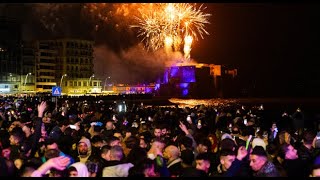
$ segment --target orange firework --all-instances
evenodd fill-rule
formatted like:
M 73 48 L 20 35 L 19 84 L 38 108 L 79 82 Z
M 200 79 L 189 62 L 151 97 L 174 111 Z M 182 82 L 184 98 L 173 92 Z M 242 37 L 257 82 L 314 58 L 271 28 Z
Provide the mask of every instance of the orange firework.
M 190 54 L 192 41 L 193 39 L 198 40 L 198 34 L 202 39 L 204 34 L 210 35 L 205 29 L 205 24 L 209 23 L 208 19 L 211 14 L 206 14 L 202 12 L 202 5 L 198 8 L 194 5 L 189 4 L 185 3 L 160 3 L 153 6 L 153 8 L 146 8 L 139 11 L 141 16 L 136 16 L 136 20 L 139 22 L 135 25 L 130 26 L 139 28 L 138 37 L 143 37 L 143 40 L 148 48 L 149 49 L 156 50 L 163 47 L 166 47 L 166 49 L 171 49 L 175 51 L 179 51 L 183 42 L 184 45 L 184 50 L 185 58 L 190 59 Z

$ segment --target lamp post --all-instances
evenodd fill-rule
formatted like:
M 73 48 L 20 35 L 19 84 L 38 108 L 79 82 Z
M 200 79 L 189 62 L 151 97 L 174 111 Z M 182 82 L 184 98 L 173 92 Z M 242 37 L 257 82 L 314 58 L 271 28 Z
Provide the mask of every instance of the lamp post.
M 91 84 L 90 86 L 91 79 L 95 77 L 94 74 L 90 76 L 88 86 L 90 87 L 89 90 L 91 89 Z
M 63 78 L 67 76 L 67 74 L 63 74 L 65 75 L 62 75 L 60 82 L 60 87 L 62 87 L 62 84 Z
M 25 87 L 26 85 L 27 79 L 30 74 L 31 76 L 31 73 L 27 73 L 25 78 L 24 85 Z
M 108 76 L 105 80 L 104 87 L 104 91 L 106 91 L 106 86 L 108 86 L 107 82 L 109 78 L 110 79 L 112 77 Z

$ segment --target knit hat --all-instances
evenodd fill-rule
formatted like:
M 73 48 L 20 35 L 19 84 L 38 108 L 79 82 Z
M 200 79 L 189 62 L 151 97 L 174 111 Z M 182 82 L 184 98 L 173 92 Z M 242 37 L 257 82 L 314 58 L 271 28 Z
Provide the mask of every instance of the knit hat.
M 262 146 L 255 146 L 252 151 L 251 154 L 252 155 L 262 156 L 267 157 L 267 153 Z
M 259 138 L 254 138 L 252 142 L 252 148 L 254 148 L 256 146 L 261 146 L 265 149 L 263 150 L 266 150 L 266 145 L 263 139 Z
M 221 141 L 227 138 L 232 139 L 233 139 L 231 135 L 227 133 L 224 133 L 221 137 Z

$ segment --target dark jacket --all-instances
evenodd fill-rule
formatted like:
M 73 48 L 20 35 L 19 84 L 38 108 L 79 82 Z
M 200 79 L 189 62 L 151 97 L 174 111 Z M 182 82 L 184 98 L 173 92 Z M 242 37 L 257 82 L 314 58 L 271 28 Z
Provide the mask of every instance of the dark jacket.
M 280 177 L 280 175 L 277 169 L 273 163 L 268 161 L 259 171 L 253 173 L 253 176 L 256 177 Z
M 283 163 L 283 166 L 287 173 L 287 176 L 290 177 L 305 177 L 304 172 L 305 174 L 304 168 L 305 170 L 305 167 L 300 159 L 291 160 L 285 159 Z

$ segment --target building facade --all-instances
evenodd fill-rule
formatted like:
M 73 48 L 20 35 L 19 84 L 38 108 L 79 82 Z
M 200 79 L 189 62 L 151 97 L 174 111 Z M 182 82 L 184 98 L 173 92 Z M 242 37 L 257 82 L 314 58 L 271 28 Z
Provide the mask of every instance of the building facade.
M 67 94 L 72 93 L 72 94 L 101 93 L 101 80 L 93 78 L 94 74 L 93 69 L 93 41 L 82 40 L 76 39 L 58 39 L 56 40 L 46 40 L 38 41 L 37 44 L 38 50 L 37 48 L 36 77 L 37 75 L 36 82 L 37 85 L 36 90 L 38 92 L 46 92 L 51 91 L 52 86 L 60 86 L 62 89 L 62 94 Z

